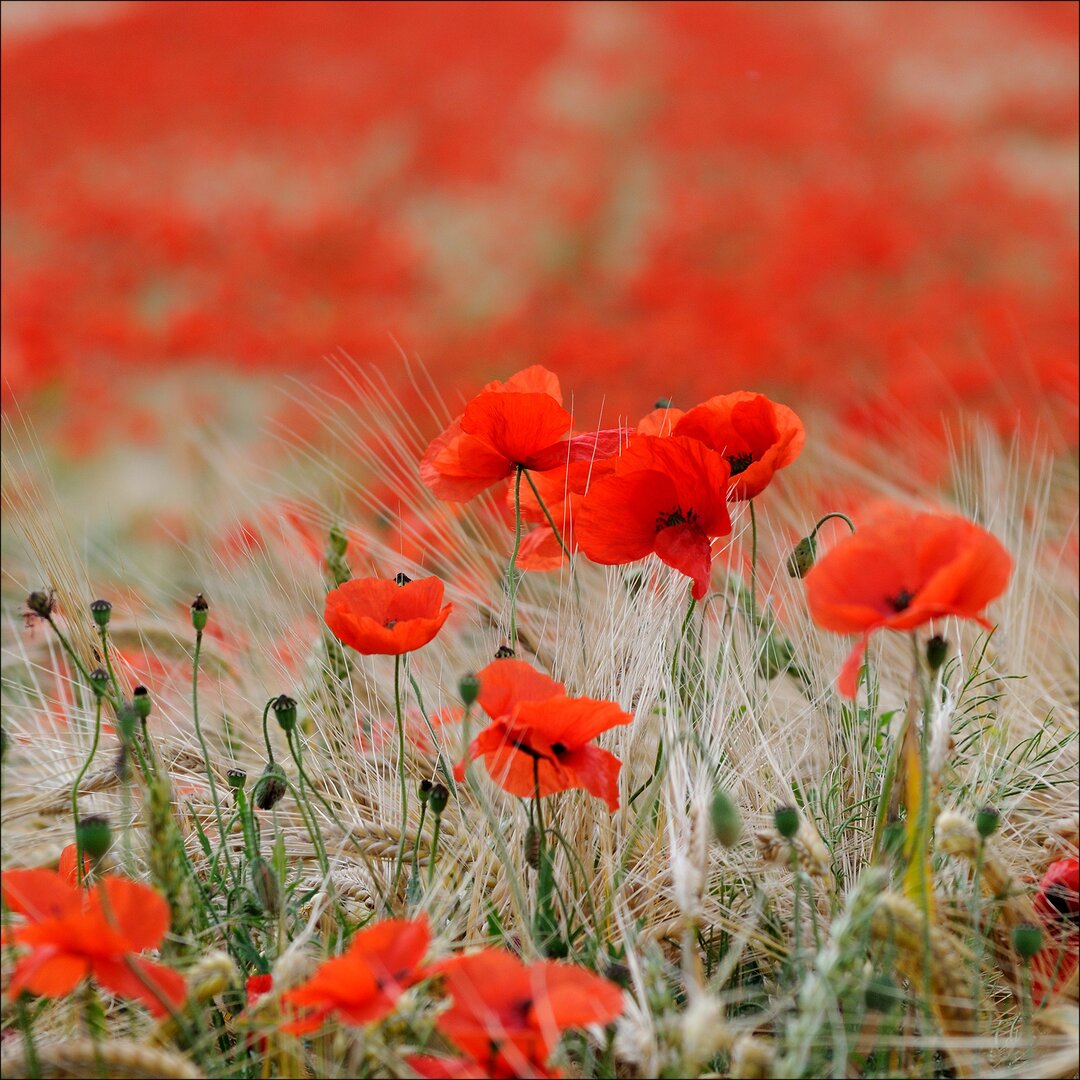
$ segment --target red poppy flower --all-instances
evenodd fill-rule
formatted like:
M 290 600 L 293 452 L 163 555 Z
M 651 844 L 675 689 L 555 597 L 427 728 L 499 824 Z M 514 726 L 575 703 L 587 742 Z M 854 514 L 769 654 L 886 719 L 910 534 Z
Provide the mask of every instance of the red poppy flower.
M 693 597 L 700 601 L 707 592 L 711 568 L 711 538 L 731 533 L 726 496 L 730 468 L 722 456 L 696 440 L 686 438 L 638 436 L 616 461 L 613 474 L 592 483 L 576 515 L 576 536 L 582 550 L 592 561 L 612 566 L 632 562 L 651 554 L 693 579 Z
M 420 463 L 420 477 L 438 498 L 450 501 L 466 501 L 513 473 L 517 467 L 542 471 L 598 455 L 605 457 L 616 450 L 624 433 L 619 429 L 595 432 L 571 438 L 572 417 L 561 405 L 562 398 L 557 376 L 537 364 L 513 376 L 504 383 L 492 381 L 467 405 L 464 413 L 430 444 Z
M 520 660 L 497 660 L 477 674 L 480 681 L 479 703 L 494 722 L 478 734 L 466 750 L 465 758 L 455 769 L 456 778 L 463 779 L 466 761 L 482 757 L 493 780 L 509 793 L 522 797 L 532 797 L 537 781 L 541 796 L 581 787 L 605 802 L 613 812 L 619 807 L 618 778 L 622 763 L 613 754 L 589 743 L 600 733 L 616 725 L 627 724 L 634 718 L 612 702 L 565 696 L 565 687 Z
M 1034 1004 L 1039 1005 L 1049 994 L 1059 991 L 1070 982 L 1080 963 L 1080 864 L 1076 858 L 1069 858 L 1052 863 L 1041 881 L 1033 903 L 1047 931 L 1047 939 L 1032 961 L 1032 992 Z
M 329 1015 L 333 1014 L 344 1023 L 357 1026 L 369 1024 L 388 1015 L 403 992 L 422 975 L 417 969 L 430 942 L 430 932 L 425 916 L 415 920 L 387 920 L 355 933 L 349 948 L 345 953 L 322 964 L 307 982 L 283 994 L 281 1000 L 283 1007 L 304 1010 L 304 1015 L 284 1025 L 283 1031 L 300 1034 L 317 1030 Z
M 453 1004 L 437 1018 L 437 1029 L 492 1076 L 514 1077 L 547 1075 L 541 1070 L 565 1029 L 593 1024 L 607 1024 L 623 1012 L 623 991 L 607 980 L 573 965 L 544 961 L 527 965 L 507 951 L 489 949 L 472 955 L 453 957 L 434 966 L 433 973 L 443 974 Z
M 80 883 L 77 871 L 77 845 L 71 844 L 64 847 L 60 856 L 57 871 L 60 878 L 67 883 L 76 886 Z M 89 874 L 91 867 L 89 856 L 83 854 L 83 880 Z
M 919 513 L 895 507 L 853 535 L 845 538 L 817 562 L 805 578 L 809 610 L 818 626 L 840 633 L 857 633 L 861 636 L 839 675 L 838 688 L 845 697 L 855 696 L 858 674 L 870 634 L 876 629 L 909 630 L 943 616 L 971 619 L 992 628 L 982 613 L 985 606 L 1005 590 L 1011 571 L 1011 559 L 1002 545 L 989 533 L 961 517 Z
M 797 458 L 805 442 L 805 431 L 799 417 L 789 407 L 771 401 L 765 395 L 744 391 L 714 397 L 690 410 L 675 422 L 672 434 L 696 439 L 725 456 L 731 467 L 729 499 L 747 499 L 755 497 L 768 485 L 776 471 L 789 465 Z
M 117 995 L 141 1000 L 155 1016 L 179 1007 L 187 994 L 183 976 L 167 967 L 141 958 L 136 954 L 159 946 L 169 927 L 169 910 L 166 901 L 153 889 L 121 877 L 105 876 L 93 890 L 83 891 L 67 881 L 56 871 L 39 869 L 5 871 L 0 879 L 4 902 L 12 912 L 26 916 L 28 923 L 15 929 L 9 940 L 32 950 L 16 963 L 7 992 L 13 997 L 24 990 L 51 998 L 69 993 L 87 976 Z
M 324 619 L 331 632 L 344 644 L 365 655 L 399 655 L 419 649 L 435 637 L 452 610 L 452 603 L 440 608 L 444 592 L 443 582 L 430 576 L 399 585 L 395 581 L 367 578 L 350 580 L 327 594 Z

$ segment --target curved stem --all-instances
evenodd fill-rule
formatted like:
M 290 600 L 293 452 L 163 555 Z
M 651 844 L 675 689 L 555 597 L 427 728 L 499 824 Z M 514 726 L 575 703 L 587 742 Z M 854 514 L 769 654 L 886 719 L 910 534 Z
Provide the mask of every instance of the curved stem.
M 272 697 L 268 701 L 263 711 L 262 718 L 262 730 L 267 751 L 268 759 L 268 764 L 274 764 L 275 759 L 268 731 L 268 714 L 276 698 Z
M 47 621 L 57 637 L 69 658 L 88 685 L 93 685 L 88 671 L 66 637 L 52 617 L 48 617 Z M 113 706 L 118 712 L 120 705 L 119 701 L 110 694 L 105 694 Z
M 76 840 L 76 864 L 77 882 L 81 887 L 84 879 L 83 854 L 79 828 L 78 795 L 80 785 L 96 754 L 100 736 L 101 726 L 101 712 L 102 696 L 97 694 L 96 699 L 94 733 L 91 748 L 88 756 L 76 778 L 72 788 L 72 808 Z
M 524 476 L 537 500 L 538 504 L 560 547 L 564 554 L 569 558 L 571 554 L 561 535 L 560 530 L 556 525 L 528 470 L 522 469 Z
M 107 672 L 115 694 L 118 701 L 122 701 L 123 695 L 111 661 L 110 651 L 108 643 L 108 633 L 106 627 L 99 627 L 100 631 L 101 649 Z
M 507 585 L 510 608 L 510 625 L 509 629 L 510 647 L 516 650 L 517 642 L 516 605 L 517 579 L 516 563 L 519 554 L 522 531 L 520 492 L 521 478 L 524 471 L 519 465 L 515 471 L 514 492 L 514 502 L 515 524 L 514 544 L 507 570 Z
M 815 538 L 817 533 L 824 523 L 834 518 L 843 520 L 848 526 L 853 536 L 856 532 L 856 527 L 850 518 L 846 515 L 840 512 L 830 512 L 819 519 L 811 533 L 809 534 L 811 539 Z

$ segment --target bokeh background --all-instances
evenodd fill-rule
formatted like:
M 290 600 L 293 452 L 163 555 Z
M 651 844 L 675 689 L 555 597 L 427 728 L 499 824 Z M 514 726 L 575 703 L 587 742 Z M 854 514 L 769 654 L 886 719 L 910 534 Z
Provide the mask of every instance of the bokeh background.
M 939 440 L 970 416 L 1069 456 L 1077 444 L 1077 4 L 1068 3 L 10 3 L 3 6 L 3 411 L 26 420 L 72 490 L 85 492 L 92 463 L 112 455 L 114 495 L 180 503 L 190 493 L 170 470 L 193 445 L 227 433 L 231 468 L 248 452 L 266 463 L 268 428 L 318 440 L 321 423 L 279 388 L 301 384 L 354 394 L 328 357 L 377 366 L 427 432 L 436 431 L 400 360 L 414 357 L 453 402 L 486 380 L 538 361 L 558 371 L 586 420 L 640 417 L 661 396 L 683 406 L 736 388 L 763 389 L 817 420 L 848 449 Z

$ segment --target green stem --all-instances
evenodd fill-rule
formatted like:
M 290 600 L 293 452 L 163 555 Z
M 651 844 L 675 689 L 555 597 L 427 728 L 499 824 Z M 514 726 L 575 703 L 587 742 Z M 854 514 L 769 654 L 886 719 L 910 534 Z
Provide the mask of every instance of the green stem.
M 843 520 L 848 526 L 853 536 L 856 532 L 856 527 L 850 518 L 846 515 L 840 512 L 830 512 L 819 519 L 814 528 L 810 534 L 810 538 L 814 539 L 821 526 L 829 520 L 834 518 Z
M 510 647 L 516 650 L 517 644 L 516 606 L 517 578 L 516 564 L 520 548 L 522 528 L 520 493 L 521 478 L 524 471 L 519 465 L 515 471 L 514 492 L 514 505 L 515 523 L 514 544 L 507 570 L 507 585 L 510 608 L 510 625 L 509 629 Z
M 412 853 L 413 875 L 418 878 L 419 874 L 418 861 L 419 863 L 419 847 L 427 812 L 427 801 L 421 801 L 421 807 L 417 833 L 415 839 Z
M 401 819 L 399 844 L 390 894 L 390 898 L 396 898 L 406 848 L 408 809 L 408 792 L 405 771 L 405 737 L 400 686 L 401 656 L 395 657 L 394 682 L 395 714 L 398 740 L 398 769 L 401 792 Z
M 537 500 L 538 504 L 560 547 L 564 554 L 569 558 L 571 554 L 569 548 L 565 543 L 557 526 L 531 476 L 527 470 L 521 469 L 524 476 Z
M 78 795 L 80 785 L 95 756 L 100 739 L 102 694 L 96 696 L 94 733 L 91 748 L 88 756 L 76 778 L 72 788 L 72 808 L 76 840 L 76 870 L 78 885 L 82 886 L 84 879 L 83 854 L 79 826 Z
M 104 627 L 100 627 L 101 651 L 109 678 L 118 701 L 122 701 L 123 695 L 111 661 L 110 650 L 108 643 L 108 630 Z
M 276 698 L 272 697 L 268 701 L 264 709 L 262 716 L 262 730 L 268 757 L 268 764 L 273 765 L 275 760 L 268 729 L 268 714 Z
M 203 631 L 197 629 L 195 648 L 193 658 L 192 683 L 192 696 L 193 726 L 200 745 L 208 780 L 219 832 L 219 842 L 223 851 L 225 862 L 234 881 L 234 884 L 238 883 L 237 871 L 232 862 L 227 845 L 227 836 L 224 824 L 224 820 L 208 748 L 201 728 L 198 704 L 198 677 Z
M 93 686 L 89 673 L 66 637 L 51 616 L 47 620 L 67 655 L 88 685 Z M 115 710 L 119 710 L 120 702 L 110 694 L 105 695 L 113 706 Z
M 432 843 L 429 859 L 428 874 L 428 883 L 429 889 L 433 882 L 439 842 L 441 826 L 441 815 L 437 813 L 434 817 Z
M 792 841 L 791 846 L 791 860 L 793 875 L 793 891 L 794 895 L 793 918 L 793 952 L 792 963 L 795 982 L 798 986 L 800 979 L 801 957 L 801 873 L 797 849 Z

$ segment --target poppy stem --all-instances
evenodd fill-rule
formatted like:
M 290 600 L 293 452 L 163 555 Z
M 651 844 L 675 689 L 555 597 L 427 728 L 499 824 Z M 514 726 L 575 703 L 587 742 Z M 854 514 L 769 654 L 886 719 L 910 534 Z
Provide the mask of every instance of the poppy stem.
M 201 629 L 196 631 L 196 637 L 192 673 L 192 694 L 193 726 L 200 745 L 206 770 L 219 833 L 219 842 L 222 848 L 225 863 L 235 884 L 239 883 L 236 869 L 233 864 L 227 846 L 227 835 L 224 824 L 224 820 L 208 748 L 201 728 L 198 704 L 198 675 L 203 633 Z
M 62 647 L 67 655 L 88 685 L 93 685 L 88 671 L 64 634 L 51 616 L 48 616 L 47 621 L 57 637 Z M 115 711 L 119 712 L 120 702 L 110 694 L 106 694 Z
M 80 785 L 96 754 L 100 737 L 102 696 L 97 694 L 95 709 L 95 725 L 91 748 L 88 756 L 75 780 L 72 789 L 72 809 L 76 840 L 76 863 L 77 883 L 81 887 L 84 880 L 83 857 L 79 826 L 78 795 Z
M 543 499 L 528 470 L 522 469 L 524 476 L 537 500 L 538 504 L 562 551 L 569 558 L 571 554 Z
M 116 697 L 116 701 L 120 701 L 124 698 L 111 661 L 110 650 L 108 642 L 108 632 L 105 626 L 100 628 L 101 651 L 106 667 L 107 672 Z
M 395 715 L 398 740 L 398 768 L 401 792 L 401 822 L 399 843 L 390 895 L 391 899 L 396 898 L 406 847 L 406 839 L 408 812 L 408 791 L 405 773 L 405 740 L 400 687 L 400 679 L 402 659 L 400 654 L 395 656 L 394 682 Z
M 831 519 L 841 519 L 847 524 L 852 534 L 856 534 L 856 528 L 853 522 L 847 515 L 840 512 L 830 512 L 819 519 L 810 534 L 812 540 L 815 538 L 817 533 L 824 523 Z
M 262 716 L 262 729 L 268 757 L 268 764 L 274 764 L 275 759 L 268 731 L 268 713 L 277 697 L 271 697 L 264 708 Z
M 439 843 L 441 827 L 441 814 L 434 816 L 432 841 L 428 867 L 428 885 L 429 889 L 433 883 Z
M 507 586 L 510 608 L 510 615 L 509 636 L 511 649 L 516 649 L 517 643 L 516 606 L 517 578 L 516 564 L 519 553 L 522 531 L 522 526 L 520 492 L 522 474 L 525 470 L 519 465 L 515 471 L 514 492 L 514 503 L 515 525 L 514 544 L 507 571 Z
M 755 507 L 753 499 L 749 499 L 749 507 L 751 530 L 751 578 L 750 582 L 751 600 L 751 618 L 755 631 L 755 638 L 760 631 L 760 626 L 758 620 L 757 595 L 757 566 L 758 544 L 758 532 Z M 755 665 L 755 685 L 757 678 L 757 665 Z

